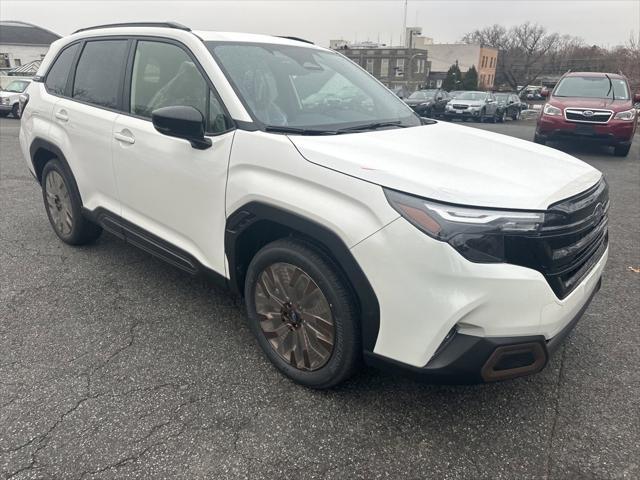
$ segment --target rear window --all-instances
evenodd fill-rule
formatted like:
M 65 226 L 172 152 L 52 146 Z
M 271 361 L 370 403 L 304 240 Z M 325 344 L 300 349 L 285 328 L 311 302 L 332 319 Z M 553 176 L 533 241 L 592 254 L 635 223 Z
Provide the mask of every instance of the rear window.
M 608 78 L 605 76 L 570 76 L 561 80 L 554 93 L 554 96 L 565 97 L 604 98 L 612 98 L 625 100 L 629 100 L 629 94 L 625 80 L 618 78 Z
M 57 95 L 64 95 L 69 74 L 73 60 L 79 47 L 79 44 L 75 44 L 68 47 L 61 52 L 49 70 L 46 77 L 45 85 L 48 92 Z
M 106 40 L 104 41 L 91 41 L 86 43 L 77 65 L 73 89 L 73 98 L 99 106 L 115 109 L 119 108 L 119 89 L 124 73 L 126 62 L 127 40 Z

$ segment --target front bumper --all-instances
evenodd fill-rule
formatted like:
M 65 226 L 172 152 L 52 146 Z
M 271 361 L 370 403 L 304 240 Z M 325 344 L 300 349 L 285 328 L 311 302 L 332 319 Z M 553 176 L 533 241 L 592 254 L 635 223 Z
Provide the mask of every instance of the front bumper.
M 13 105 L 5 104 L 0 104 L 0 112 L 11 112 L 13 107 Z
M 459 118 L 457 119 L 466 118 L 476 118 L 474 119 L 480 118 L 481 114 L 481 110 L 475 110 L 465 109 L 467 110 L 455 111 L 445 110 L 444 114 L 445 118 L 454 119 Z
M 557 140 L 576 139 L 593 141 L 607 145 L 629 144 L 632 140 L 636 127 L 636 121 L 631 121 L 611 120 L 606 124 L 591 124 L 567 121 L 562 116 L 550 116 L 542 114 L 537 121 L 536 134 L 540 137 L 550 141 Z
M 547 342 L 543 351 L 546 356 L 565 328 L 581 315 L 597 288 L 607 259 L 607 249 L 577 286 L 563 299 L 558 298 L 543 275 L 536 270 L 511 264 L 484 264 L 470 262 L 446 243 L 434 240 L 421 232 L 403 218 L 399 218 L 352 248 L 352 252 L 372 286 L 380 305 L 380 326 L 373 351 L 364 354 L 371 364 L 389 362 L 431 378 L 451 376 L 477 382 L 488 353 L 497 347 L 523 343 Z M 473 365 L 473 374 L 463 374 L 468 368 L 459 369 L 459 362 Z M 455 335 L 444 341 L 452 330 Z
M 581 318 L 595 295 L 599 291 L 601 284 L 600 279 L 587 301 L 568 324 L 553 337 L 547 340 L 543 335 L 514 337 L 479 337 L 452 332 L 425 367 L 416 367 L 398 362 L 371 352 L 365 352 L 365 361 L 368 365 L 430 383 L 451 384 L 473 384 L 503 380 L 534 374 L 542 370 Z

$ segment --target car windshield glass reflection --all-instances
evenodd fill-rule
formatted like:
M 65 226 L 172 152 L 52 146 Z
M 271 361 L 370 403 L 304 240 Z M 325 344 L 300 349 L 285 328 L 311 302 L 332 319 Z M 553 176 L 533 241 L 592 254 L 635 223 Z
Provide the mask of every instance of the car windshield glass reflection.
M 29 83 L 30 82 L 22 81 L 14 81 L 9 84 L 6 89 L 7 92 L 20 93 L 24 92 Z
M 607 98 L 613 98 L 625 100 L 629 100 L 629 94 L 624 80 L 619 78 L 610 78 L 597 76 L 586 76 L 584 77 L 576 76 L 566 77 L 561 81 L 556 90 L 553 96 L 566 97 Z
M 463 92 L 456 96 L 456 100 L 470 100 L 479 101 L 484 100 L 487 98 L 487 94 L 483 92 Z
M 417 126 L 421 124 L 419 117 L 402 101 L 358 66 L 341 55 L 320 49 L 276 44 L 260 44 L 221 42 L 207 42 L 208 47 L 235 88 L 237 93 L 254 118 L 268 127 L 292 128 L 325 133 L 329 133 L 347 128 L 393 122 L 399 126 Z

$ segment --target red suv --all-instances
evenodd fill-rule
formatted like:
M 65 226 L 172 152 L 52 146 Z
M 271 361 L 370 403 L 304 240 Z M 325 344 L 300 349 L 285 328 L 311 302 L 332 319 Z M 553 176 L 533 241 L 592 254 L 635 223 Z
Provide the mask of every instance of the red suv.
M 572 72 L 564 75 L 557 84 L 538 117 L 534 141 L 542 145 L 551 140 L 558 140 L 571 138 L 588 139 L 613 146 L 615 155 L 626 156 L 630 149 L 636 127 L 636 110 L 633 103 L 640 102 L 640 94 L 632 95 L 626 78 L 622 75 L 593 72 Z

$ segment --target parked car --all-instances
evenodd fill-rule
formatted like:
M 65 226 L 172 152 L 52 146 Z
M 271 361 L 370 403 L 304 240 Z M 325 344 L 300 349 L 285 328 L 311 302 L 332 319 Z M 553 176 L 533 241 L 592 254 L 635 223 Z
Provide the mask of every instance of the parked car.
M 636 110 L 633 103 L 640 101 L 640 94 L 632 95 L 627 79 L 619 74 L 592 72 L 570 72 L 562 77 L 548 98 L 538 117 L 534 141 L 540 145 L 552 140 L 572 139 L 588 140 L 613 146 L 615 156 L 626 156 L 630 149 L 636 129 Z
M 521 111 L 527 108 L 526 104 L 523 104 L 516 93 L 495 93 L 496 100 L 498 104 L 498 109 L 500 117 L 504 120 L 504 116 L 509 117 L 513 120 L 517 120 L 520 119 Z
M 445 106 L 449 102 L 450 98 L 447 92 L 443 90 L 437 89 L 435 90 L 419 90 L 411 94 L 405 101 L 418 115 L 425 117 L 435 117 L 444 115 Z
M 193 275 L 204 274 L 243 297 L 250 329 L 267 358 L 285 375 L 306 386 L 324 389 L 345 380 L 362 362 L 401 371 L 432 381 L 462 383 L 495 381 L 539 372 L 581 316 L 598 288 L 607 257 L 608 186 L 599 171 L 566 153 L 490 132 L 423 119 L 364 70 L 336 52 L 295 39 L 248 34 L 198 31 L 173 23 L 136 24 L 85 28 L 52 44 L 29 91 L 18 140 L 27 166 L 41 187 L 45 209 L 55 235 L 69 245 L 90 244 L 106 230 Z M 306 101 L 311 95 L 333 91 L 370 99 L 356 108 L 337 108 L 333 102 Z
M 449 101 L 445 109 L 445 118 L 450 119 L 470 119 L 477 120 L 481 122 L 488 121 L 493 121 L 494 123 L 503 119 L 498 109 L 498 104 L 493 94 L 479 91 L 465 91 L 455 96 L 453 100 Z
M 21 114 L 22 110 L 21 105 L 20 98 L 23 93 L 31 82 L 29 79 L 16 79 L 8 84 L 6 88 L 0 91 L 0 117 L 5 117 L 10 114 L 17 119 L 21 118 Z

